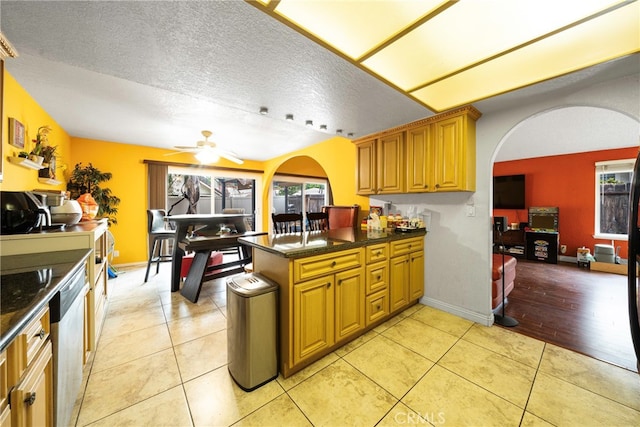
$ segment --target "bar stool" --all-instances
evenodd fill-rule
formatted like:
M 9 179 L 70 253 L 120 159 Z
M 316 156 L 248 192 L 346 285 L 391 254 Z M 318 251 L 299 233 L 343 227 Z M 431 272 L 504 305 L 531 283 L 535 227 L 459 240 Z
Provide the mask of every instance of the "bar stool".
M 163 255 L 163 245 L 165 241 L 171 241 L 171 243 L 175 244 L 175 231 L 166 229 L 164 219 L 166 215 L 166 210 L 158 209 L 147 210 L 149 242 L 149 255 L 144 282 L 147 282 L 151 265 L 156 262 L 156 274 L 159 274 L 159 267 L 161 262 L 168 262 L 172 261 L 172 255 Z

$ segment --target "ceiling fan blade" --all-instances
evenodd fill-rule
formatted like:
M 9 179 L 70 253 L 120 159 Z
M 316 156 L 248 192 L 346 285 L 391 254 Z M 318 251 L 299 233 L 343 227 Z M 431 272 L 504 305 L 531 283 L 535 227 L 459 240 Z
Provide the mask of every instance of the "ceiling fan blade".
M 178 150 L 189 151 L 196 151 L 201 149 L 203 147 L 197 146 L 174 146 L 174 148 Z
M 229 152 L 217 150 L 217 154 L 221 157 L 238 164 L 242 164 L 245 162 L 244 161 L 240 159 L 233 154 Z

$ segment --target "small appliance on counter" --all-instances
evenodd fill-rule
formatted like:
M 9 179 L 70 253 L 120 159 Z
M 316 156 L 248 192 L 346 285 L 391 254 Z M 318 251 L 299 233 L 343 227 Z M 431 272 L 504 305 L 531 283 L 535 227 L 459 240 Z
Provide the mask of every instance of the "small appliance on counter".
M 34 193 L 27 191 L 0 191 L 0 234 L 22 234 L 38 231 L 43 227 L 51 226 L 51 218 L 49 209 Z
M 54 206 L 50 208 L 51 214 L 51 219 L 53 224 L 59 223 L 64 224 L 68 226 L 77 224 L 82 218 L 82 208 L 77 200 L 65 200 L 61 206 Z

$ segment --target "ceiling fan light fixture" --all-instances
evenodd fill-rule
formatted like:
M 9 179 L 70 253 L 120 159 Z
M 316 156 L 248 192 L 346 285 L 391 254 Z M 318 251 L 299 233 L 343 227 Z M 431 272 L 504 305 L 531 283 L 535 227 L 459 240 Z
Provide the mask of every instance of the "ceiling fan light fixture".
M 205 164 L 215 163 L 219 161 L 221 156 L 217 155 L 212 149 L 206 148 L 195 154 L 195 157 L 200 163 Z
M 268 113 L 268 108 L 266 107 L 260 107 L 259 113 L 262 115 L 267 115 Z
M 321 126 L 320 124 L 320 129 L 323 130 L 327 130 L 327 126 L 326 124 L 322 124 Z
M 306 126 L 309 127 L 313 127 L 313 121 L 311 120 L 306 120 L 305 123 Z
M 294 119 L 294 118 L 293 114 L 286 114 L 285 118 L 287 122 L 288 121 L 293 121 Z

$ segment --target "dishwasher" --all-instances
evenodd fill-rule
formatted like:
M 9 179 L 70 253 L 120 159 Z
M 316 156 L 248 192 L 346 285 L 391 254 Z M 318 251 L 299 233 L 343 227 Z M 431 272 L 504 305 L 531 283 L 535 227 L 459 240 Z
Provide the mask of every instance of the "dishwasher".
M 84 326 L 85 296 L 88 289 L 86 267 L 83 265 L 71 273 L 71 278 L 64 283 L 59 292 L 54 295 L 49 304 L 51 316 L 51 334 L 53 353 L 54 412 L 53 417 L 55 426 L 64 427 L 69 426 L 76 399 L 82 385 L 84 348 Z

